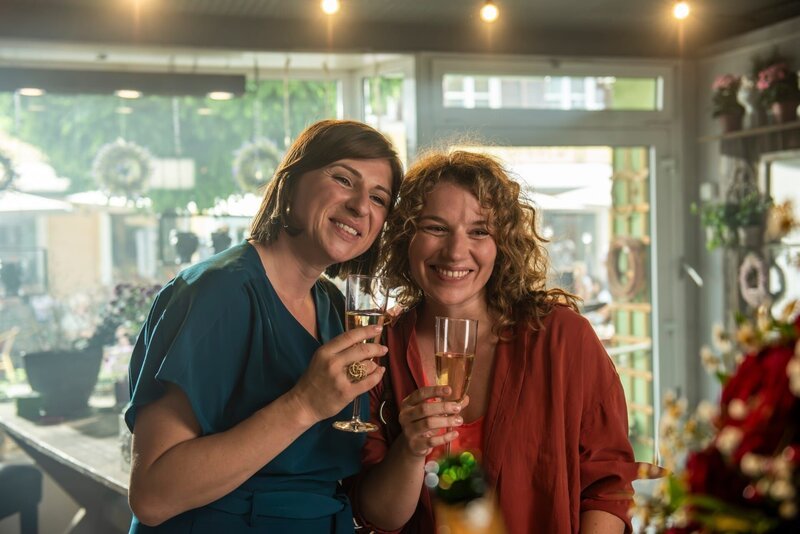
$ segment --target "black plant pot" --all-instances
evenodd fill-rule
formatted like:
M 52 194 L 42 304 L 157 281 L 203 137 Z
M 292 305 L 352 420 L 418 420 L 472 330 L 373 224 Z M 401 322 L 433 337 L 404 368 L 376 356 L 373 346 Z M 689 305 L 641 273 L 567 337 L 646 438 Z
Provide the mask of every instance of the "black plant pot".
M 199 243 L 199 238 L 194 232 L 178 232 L 175 234 L 174 247 L 179 259 L 179 263 L 191 263 L 192 256 L 197 250 Z
M 27 353 L 23 357 L 27 377 L 32 389 L 41 395 L 44 415 L 49 417 L 68 418 L 79 417 L 88 414 L 88 400 L 96 384 L 102 360 L 102 347 L 79 350 L 57 350 Z
M 212 246 L 215 254 L 219 253 L 229 248 L 232 241 L 231 237 L 227 231 L 218 231 L 211 234 Z
M 22 268 L 19 262 L 8 261 L 0 263 L 0 279 L 5 289 L 5 295 L 9 297 L 18 295 L 22 285 Z

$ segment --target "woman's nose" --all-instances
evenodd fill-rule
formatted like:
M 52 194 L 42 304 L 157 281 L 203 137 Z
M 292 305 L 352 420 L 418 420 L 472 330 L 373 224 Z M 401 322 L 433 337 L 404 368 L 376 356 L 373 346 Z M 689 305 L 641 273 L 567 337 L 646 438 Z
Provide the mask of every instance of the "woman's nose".
M 369 192 L 360 188 L 354 188 L 350 197 L 346 203 L 346 207 L 356 216 L 364 216 L 368 213 L 369 207 Z
M 445 257 L 450 260 L 459 260 L 465 258 L 468 254 L 468 242 L 465 236 L 458 232 L 453 232 L 447 236 L 444 249 Z

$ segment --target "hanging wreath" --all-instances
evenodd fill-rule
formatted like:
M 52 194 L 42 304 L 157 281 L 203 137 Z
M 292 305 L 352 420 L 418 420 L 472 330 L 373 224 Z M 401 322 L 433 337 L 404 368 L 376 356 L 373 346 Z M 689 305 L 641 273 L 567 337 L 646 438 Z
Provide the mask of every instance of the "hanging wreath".
M 132 142 L 119 139 L 101 147 L 98 151 L 93 162 L 92 173 L 99 185 L 110 193 L 129 196 L 141 193 L 145 188 L 153 172 L 153 166 L 152 157 L 148 150 Z
M 767 275 L 768 269 L 763 259 L 753 252 L 749 252 L 745 257 L 739 267 L 739 288 L 741 296 L 747 305 L 754 309 L 765 303 L 770 298 Z
M 632 237 L 618 236 L 611 241 L 607 262 L 607 268 L 610 292 L 615 298 L 626 301 L 632 300 L 644 286 L 645 278 L 644 243 L 640 240 Z M 624 255 L 626 268 L 622 272 L 620 264 Z
M 0 191 L 7 189 L 17 177 L 16 173 L 13 166 L 12 160 L 2 152 L 0 152 Z
M 235 152 L 233 166 L 233 175 L 240 187 L 247 192 L 256 192 L 271 180 L 280 162 L 281 155 L 274 143 L 264 138 L 259 138 L 254 141 L 246 143 Z

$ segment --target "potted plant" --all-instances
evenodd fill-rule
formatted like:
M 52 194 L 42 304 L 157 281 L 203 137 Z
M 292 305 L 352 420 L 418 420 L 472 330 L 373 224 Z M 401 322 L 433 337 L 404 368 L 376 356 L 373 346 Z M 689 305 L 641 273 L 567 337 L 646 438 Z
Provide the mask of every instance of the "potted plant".
M 75 295 L 71 298 L 58 301 L 48 295 L 31 300 L 36 318 L 35 324 L 24 325 L 32 334 L 39 349 L 22 354 L 27 378 L 32 389 L 41 395 L 43 416 L 59 419 L 82 416 L 88 412 L 88 400 L 96 384 L 103 355 L 103 346 L 112 343 L 117 325 L 112 314 L 101 314 L 101 310 L 87 295 Z
M 765 229 L 766 218 L 772 204 L 771 198 L 757 191 L 753 191 L 744 196 L 736 205 L 736 217 L 737 231 L 740 245 L 748 247 L 759 247 L 763 244 L 763 240 Z
M 712 100 L 712 117 L 720 117 L 723 133 L 742 129 L 742 120 L 745 113 L 745 109 L 738 101 L 737 97 L 741 82 L 741 77 L 730 74 L 725 74 L 717 77 L 712 86 L 713 91 Z
M 691 206 L 692 213 L 700 215 L 700 220 L 706 231 L 706 246 L 708 250 L 713 250 L 721 246 L 734 246 L 738 243 L 736 230 L 737 226 L 736 205 L 730 202 L 706 202 L 699 206 L 696 203 Z
M 707 202 L 699 206 L 693 203 L 691 207 L 693 213 L 700 215 L 701 223 L 706 228 L 706 246 L 708 250 L 713 250 L 720 246 L 732 247 L 736 246 L 757 247 L 762 244 L 765 228 L 766 218 L 772 204 L 771 198 L 756 191 L 751 191 L 738 200 L 729 199 L 723 202 Z
M 781 123 L 797 120 L 797 109 L 800 104 L 800 91 L 797 72 L 790 69 L 786 61 L 778 61 L 760 70 L 758 74 L 757 87 L 760 93 L 760 100 L 765 107 L 769 107 L 776 122 Z

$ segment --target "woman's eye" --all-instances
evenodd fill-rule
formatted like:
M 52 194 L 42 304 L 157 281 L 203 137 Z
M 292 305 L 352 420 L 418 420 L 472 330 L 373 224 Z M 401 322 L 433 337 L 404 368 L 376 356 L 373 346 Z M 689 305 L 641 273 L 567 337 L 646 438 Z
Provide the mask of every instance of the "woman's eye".
M 377 205 L 384 207 L 388 204 L 388 201 L 383 197 L 379 195 L 372 195 L 371 198 Z
M 334 180 L 345 185 L 349 185 L 351 184 L 350 180 L 346 177 L 341 175 L 333 175 Z
M 430 225 L 423 227 L 423 230 L 429 233 L 434 234 L 441 234 L 446 232 L 447 228 L 443 226 L 439 225 Z
M 480 228 L 482 229 L 476 229 L 472 231 L 472 234 L 478 237 L 485 237 L 490 235 L 490 232 L 486 229 Z

